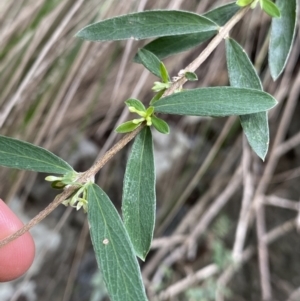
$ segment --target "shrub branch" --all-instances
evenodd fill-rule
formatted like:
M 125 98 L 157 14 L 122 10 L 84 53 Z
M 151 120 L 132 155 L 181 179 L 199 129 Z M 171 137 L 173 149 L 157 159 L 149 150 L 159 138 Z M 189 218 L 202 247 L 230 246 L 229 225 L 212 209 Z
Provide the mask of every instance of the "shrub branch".
M 185 71 L 193 72 L 197 70 L 200 66 L 209 56 L 220 43 L 223 39 L 227 37 L 230 31 L 245 15 L 248 11 L 250 7 L 245 7 L 238 11 L 224 26 L 220 28 L 219 32 L 212 40 L 205 49 L 201 52 L 199 56 L 185 68 Z M 78 188 L 76 187 L 72 186 L 65 189 L 61 194 L 57 195 L 53 201 L 43 210 L 30 221 L 20 229 L 6 238 L 0 241 L 0 248 L 21 236 L 31 229 L 34 226 L 40 222 L 46 217 L 74 192 Z M 144 125 L 142 125 L 125 136 L 103 155 L 99 160 L 94 163 L 90 169 L 83 173 L 81 175 L 77 182 L 83 184 L 89 181 L 99 170 L 134 138 L 140 132 Z M 167 96 L 173 94 L 178 89 L 182 87 L 187 80 L 183 75 L 177 79 L 166 91 L 163 96 Z

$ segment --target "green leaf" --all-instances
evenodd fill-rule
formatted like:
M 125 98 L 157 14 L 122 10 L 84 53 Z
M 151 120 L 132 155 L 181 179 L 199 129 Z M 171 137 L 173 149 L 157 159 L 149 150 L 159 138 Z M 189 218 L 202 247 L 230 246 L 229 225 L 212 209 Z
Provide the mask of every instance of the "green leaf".
M 160 62 L 160 72 L 161 78 L 164 83 L 168 83 L 170 80 L 168 72 L 164 64 L 162 63 L 164 62 Z
M 242 115 L 260 112 L 268 110 L 275 106 L 277 102 L 272 96 L 267 93 L 258 90 L 229 87 L 214 87 L 210 88 L 202 88 L 182 91 L 163 98 L 154 104 L 155 112 L 170 114 L 200 116 L 211 116 L 220 117 L 234 115 Z
M 131 300 L 147 301 L 139 266 L 130 240 L 118 213 L 108 197 L 102 189 L 94 183 L 87 186 L 88 214 L 88 219 L 90 227 L 90 234 L 98 265 L 102 273 L 110 297 L 112 301 L 133 301 Z
M 182 52 L 197 46 L 203 42 L 209 39 L 218 33 L 217 28 L 216 28 L 209 31 L 191 34 L 187 34 L 174 36 L 168 36 L 156 39 L 145 46 L 144 48 L 155 54 L 160 60 L 174 54 Z M 210 11 L 203 15 L 205 17 L 222 26 L 241 8 L 234 3 L 236 2 L 232 2 L 223 6 L 218 7 Z M 138 63 L 141 63 L 137 55 L 133 60 Z
M 291 51 L 292 45 L 295 37 L 297 21 L 297 14 L 298 0 L 277 0 L 276 3 L 279 8 L 281 12 L 281 18 L 276 18 L 272 19 L 270 40 L 269 49 L 269 63 L 271 75 L 274 81 L 278 78 L 284 69 Z
M 60 181 L 54 181 L 51 183 L 51 187 L 54 189 L 62 189 L 67 185 L 65 184 Z
M 146 109 L 144 105 L 140 100 L 136 99 L 132 99 L 134 98 L 131 99 L 127 99 L 125 102 L 125 104 L 129 107 L 133 107 L 137 110 L 142 111 L 146 111 Z
M 152 116 L 151 118 L 153 126 L 155 127 L 155 129 L 161 133 L 165 134 L 169 134 L 170 131 L 169 126 L 165 121 L 155 116 Z
M 151 116 L 152 115 L 154 111 L 154 107 L 152 106 L 151 106 L 147 108 L 146 113 L 146 117 Z
M 243 7 L 248 5 L 252 3 L 254 1 L 252 0 L 238 0 L 236 3 L 238 6 Z
M 262 90 L 262 86 L 261 82 L 253 65 L 248 56 L 244 50 L 237 42 L 232 39 L 228 38 L 226 41 L 226 53 L 227 65 L 229 72 L 230 85 L 239 88 L 248 88 L 253 89 Z
M 121 40 L 128 39 L 145 39 L 154 37 L 173 36 L 190 33 L 195 33 L 211 31 L 217 29 L 217 25 L 208 19 L 197 14 L 189 12 L 172 10 L 154 10 L 135 13 L 112 18 L 89 25 L 77 33 L 77 37 L 87 40 L 96 41 Z
M 262 90 L 262 85 L 254 67 L 246 53 L 238 43 L 232 39 L 226 39 L 226 53 L 229 76 L 231 86 L 242 88 L 250 88 Z M 260 112 L 260 113 L 241 115 L 240 118 L 242 127 L 250 145 L 257 155 L 263 160 L 264 160 L 268 150 L 269 144 L 269 132 L 267 112 Z
M 118 126 L 115 130 L 117 133 L 126 133 L 131 132 L 136 129 L 136 128 L 140 126 L 140 123 L 134 123 L 133 121 L 129 121 L 127 122 L 126 122 Z
M 125 227 L 130 237 L 136 253 L 142 260 L 144 260 L 150 248 L 154 230 L 155 220 L 156 195 L 155 194 L 155 171 L 153 149 L 153 145 L 151 131 L 149 127 L 145 127 L 135 139 L 127 164 L 124 179 L 123 193 L 122 210 Z M 135 301 L 140 299 L 131 299 Z
M 216 8 L 209 11 L 202 16 L 204 16 L 209 19 L 211 20 L 220 26 L 224 26 L 240 9 L 240 8 L 237 4 L 236 6 L 236 2 L 232 2 L 221 6 L 220 6 Z
M 4 136 L 0 136 L 0 165 L 11 168 L 34 171 L 39 172 L 59 174 L 65 174 L 68 172 L 73 171 L 73 168 L 66 162 L 59 157 L 55 155 L 49 151 L 45 149 L 23 141 Z
M 262 8 L 269 16 L 276 18 L 280 18 L 281 14 L 280 15 L 280 11 L 276 5 L 270 0 L 261 0 Z
M 198 79 L 197 75 L 195 74 L 197 73 L 191 72 L 185 72 L 185 78 L 190 81 L 197 81 Z
M 140 49 L 137 54 L 140 62 L 143 64 L 146 69 L 147 69 L 156 76 L 160 78 L 162 78 L 161 75 L 160 66 L 161 62 L 157 57 L 156 55 L 155 55 L 151 52 L 145 49 Z
M 163 90 L 164 91 L 170 87 L 171 85 L 171 83 L 170 83 L 154 82 L 154 87 L 153 85 L 152 90 L 155 92 L 159 92 Z
M 214 36 L 217 32 L 217 30 L 213 30 L 213 31 L 182 35 L 174 36 L 159 38 L 148 44 L 143 48 L 150 51 L 156 55 L 159 59 L 163 59 L 167 57 L 178 53 L 183 52 L 199 45 L 203 42 Z M 134 62 L 141 63 L 137 56 L 134 58 Z
M 162 97 L 166 89 L 164 89 L 160 91 L 151 99 L 150 104 L 151 105 L 152 105 Z

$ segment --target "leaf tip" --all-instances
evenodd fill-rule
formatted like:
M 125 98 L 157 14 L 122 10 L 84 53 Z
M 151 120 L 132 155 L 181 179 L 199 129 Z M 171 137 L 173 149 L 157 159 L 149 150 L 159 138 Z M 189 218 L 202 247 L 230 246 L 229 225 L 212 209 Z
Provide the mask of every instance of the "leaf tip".
M 94 39 L 91 37 L 91 33 L 88 29 L 88 28 L 90 25 L 87 26 L 78 31 L 75 35 L 76 38 L 79 38 L 83 40 L 87 40 L 90 41 Z
M 274 68 L 272 64 L 273 63 L 269 63 L 270 67 L 270 73 L 273 80 L 275 82 L 279 77 L 283 71 L 283 69 L 279 71 Z
M 143 256 L 139 255 L 138 257 L 144 262 L 145 262 L 146 256 Z
M 144 262 L 145 262 L 147 255 L 149 251 L 149 249 L 147 250 L 137 251 L 136 249 L 136 255 Z
M 265 159 L 268 151 L 268 147 L 266 147 L 266 148 L 263 152 L 259 152 L 255 151 L 259 158 L 264 162 L 265 162 Z
M 82 29 L 78 31 L 75 35 L 76 38 L 80 38 L 83 39 L 83 33 L 84 29 Z

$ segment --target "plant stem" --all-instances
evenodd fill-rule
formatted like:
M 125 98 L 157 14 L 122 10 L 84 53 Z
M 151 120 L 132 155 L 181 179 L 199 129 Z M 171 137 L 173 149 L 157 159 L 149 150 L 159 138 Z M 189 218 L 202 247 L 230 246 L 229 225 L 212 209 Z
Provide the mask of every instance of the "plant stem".
M 53 201 L 43 210 L 30 221 L 20 229 L 11 235 L 4 239 L 0 241 L 0 248 L 21 236 L 31 229 L 34 226 L 40 222 L 46 217 L 55 209 L 75 191 L 79 187 L 71 186 L 64 190 L 61 194 L 57 195 Z M 143 127 L 143 125 L 126 135 L 109 150 L 89 169 L 86 172 L 82 173 L 77 182 L 83 184 L 89 181 L 116 153 L 122 149 L 140 132 Z
M 201 53 L 197 58 L 186 67 L 186 71 L 194 72 L 208 57 L 224 38 L 228 36 L 229 32 L 245 15 L 249 9 L 249 7 L 245 7 L 239 11 L 227 22 L 225 26 L 220 28 L 219 32 L 215 37 Z M 0 241 L 0 248 L 21 236 L 45 218 L 77 189 L 77 187 L 71 186 L 64 190 L 64 192 L 56 196 L 54 200 L 42 211 L 29 222 L 20 229 L 8 237 Z M 112 157 L 122 149 L 143 129 L 143 125 L 126 135 L 109 150 L 97 161 L 86 172 L 82 173 L 77 182 L 83 184 L 89 181 Z M 173 83 L 171 87 L 164 93 L 163 97 L 173 94 L 178 89 L 188 80 L 183 76 Z

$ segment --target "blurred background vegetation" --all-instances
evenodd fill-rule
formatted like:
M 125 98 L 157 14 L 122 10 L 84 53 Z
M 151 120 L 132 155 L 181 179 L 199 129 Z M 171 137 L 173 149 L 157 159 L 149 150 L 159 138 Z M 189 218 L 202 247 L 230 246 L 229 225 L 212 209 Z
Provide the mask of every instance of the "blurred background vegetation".
M 300 107 L 298 103 L 300 88 L 299 58 L 300 40 L 298 32 L 286 70 L 276 83 L 272 81 L 267 64 L 268 36 L 271 19 L 257 8 L 235 27 L 231 34 L 245 49 L 258 71 L 266 91 L 275 96 L 280 104 L 270 112 L 270 151 L 265 163 L 256 157 L 243 137 L 238 119 L 234 117 L 217 119 L 192 117 L 165 117 L 172 129 L 169 136 L 154 133 L 157 174 L 157 220 L 155 238 L 152 249 L 145 263 L 140 263 L 150 300 L 171 300 L 208 301 L 212 300 L 253 301 L 261 300 L 262 290 L 270 293 L 272 301 L 300 301 L 300 188 L 299 184 L 300 168 Z M 122 14 L 149 9 L 182 9 L 200 13 L 230 1 L 192 0 L 188 1 L 118 0 L 1 0 L 0 6 L 0 133 L 42 146 L 60 155 L 79 171 L 85 170 L 121 137 L 113 132 L 117 125 L 129 117 L 123 102 L 130 97 L 137 97 L 147 104 L 151 98 L 154 76 L 131 60 L 136 52 L 145 42 L 129 41 L 97 43 L 85 42 L 73 37 L 77 31 L 91 22 Z M 0 300 L 87 301 L 108 300 L 92 249 L 85 213 L 61 206 L 32 231 L 37 247 L 35 264 L 26 276 L 14 283 L 0 284 Z M 45 175 L 0 168 L 0 195 L 26 223 L 51 202 L 55 194 L 44 180 Z M 128 146 L 102 169 L 96 180 L 120 210 L 123 177 L 128 151 Z M 228 85 L 224 44 L 221 44 L 197 72 L 199 82 L 186 84 L 186 88 L 206 86 Z M 175 76 L 205 48 L 206 43 L 188 52 L 169 58 L 165 62 L 171 75 Z

